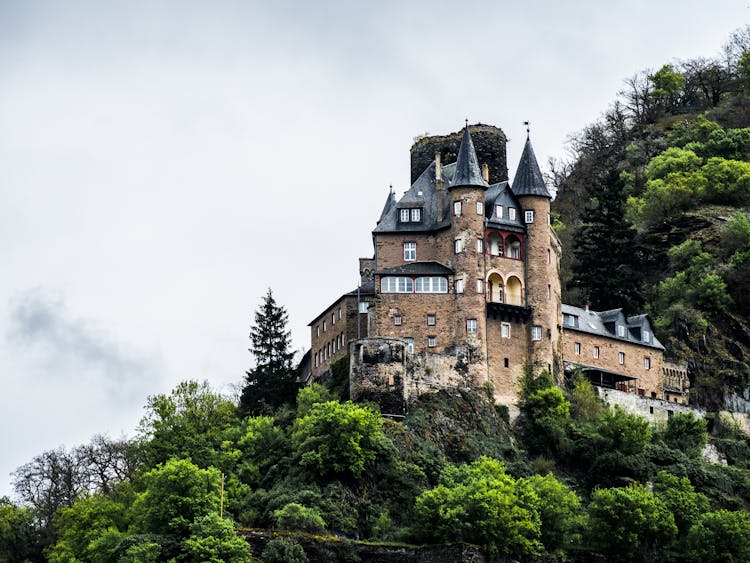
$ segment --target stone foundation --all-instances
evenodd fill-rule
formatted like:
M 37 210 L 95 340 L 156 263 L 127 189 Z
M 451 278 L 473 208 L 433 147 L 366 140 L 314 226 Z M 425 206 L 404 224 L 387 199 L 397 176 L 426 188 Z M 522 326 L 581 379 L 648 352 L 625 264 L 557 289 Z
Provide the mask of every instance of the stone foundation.
M 675 413 L 685 413 L 690 412 L 699 417 L 705 418 L 706 414 L 705 410 L 690 406 L 658 399 L 654 399 L 626 392 L 594 386 L 595 391 L 607 404 L 613 407 L 617 405 L 630 414 L 635 414 L 648 420 L 653 424 L 661 423 L 666 424 L 667 419 Z

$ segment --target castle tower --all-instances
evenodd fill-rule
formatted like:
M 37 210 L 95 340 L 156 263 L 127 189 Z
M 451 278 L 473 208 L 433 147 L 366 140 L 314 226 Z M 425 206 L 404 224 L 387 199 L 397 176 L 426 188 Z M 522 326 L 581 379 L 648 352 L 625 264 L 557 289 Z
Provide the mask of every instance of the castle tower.
M 473 362 L 477 365 L 486 366 L 486 338 L 485 283 L 483 242 L 484 236 L 484 210 L 485 192 L 489 186 L 482 175 L 467 123 L 459 150 L 454 176 L 448 187 L 450 197 L 451 235 L 453 240 L 452 267 L 455 272 L 455 311 L 454 315 L 456 342 L 465 342 L 471 351 Z M 485 367 L 483 376 L 487 377 Z
M 529 341 L 528 360 L 537 370 L 548 369 L 558 379 L 561 374 L 561 336 L 560 332 L 561 306 L 561 295 L 559 271 L 560 244 L 551 227 L 551 216 L 550 212 L 551 196 L 546 186 L 528 135 L 512 186 L 512 190 L 522 207 L 522 217 L 527 230 L 525 259 L 526 263 L 526 302 L 532 309 L 532 316 L 529 325 Z

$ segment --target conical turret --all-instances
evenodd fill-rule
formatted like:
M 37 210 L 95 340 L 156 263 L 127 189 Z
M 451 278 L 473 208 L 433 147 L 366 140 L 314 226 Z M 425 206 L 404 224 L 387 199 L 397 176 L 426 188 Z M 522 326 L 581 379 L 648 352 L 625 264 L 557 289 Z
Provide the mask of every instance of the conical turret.
M 538 196 L 552 198 L 545 184 L 543 176 L 541 172 L 528 135 L 521 158 L 513 181 L 512 188 L 513 193 L 517 196 Z
M 488 184 L 483 178 L 476 153 L 467 123 L 465 128 L 457 159 L 455 173 L 453 179 L 450 184 L 450 188 L 461 186 L 479 186 L 487 188 Z

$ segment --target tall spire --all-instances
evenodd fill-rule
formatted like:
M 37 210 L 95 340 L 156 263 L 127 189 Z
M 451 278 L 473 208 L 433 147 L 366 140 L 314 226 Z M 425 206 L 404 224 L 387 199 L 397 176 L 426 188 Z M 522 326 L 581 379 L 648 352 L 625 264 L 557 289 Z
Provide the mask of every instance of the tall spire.
M 462 141 L 460 146 L 456 164 L 455 174 L 451 182 L 450 187 L 465 186 L 478 186 L 486 188 L 489 186 L 482 176 L 474 146 L 469 131 L 468 120 L 467 120 Z
M 532 147 L 527 128 L 527 138 L 521 158 L 513 181 L 512 188 L 514 195 L 519 196 L 538 196 L 552 198 L 547 188 Z

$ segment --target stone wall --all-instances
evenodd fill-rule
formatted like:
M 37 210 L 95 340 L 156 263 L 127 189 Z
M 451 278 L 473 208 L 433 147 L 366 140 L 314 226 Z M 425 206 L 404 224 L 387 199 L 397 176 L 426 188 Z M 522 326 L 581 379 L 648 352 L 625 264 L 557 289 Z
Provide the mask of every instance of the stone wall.
M 594 386 L 595 392 L 608 404 L 613 407 L 617 405 L 630 414 L 635 414 L 644 418 L 655 424 L 661 423 L 666 424 L 667 419 L 675 413 L 692 413 L 702 418 L 706 417 L 706 411 L 698 408 L 662 400 L 639 396 L 635 394 Z
M 490 183 L 495 183 L 508 180 L 508 174 L 506 150 L 506 136 L 500 128 L 488 125 L 476 124 L 469 127 L 479 164 L 488 164 Z M 441 162 L 445 165 L 455 163 L 462 138 L 462 130 L 443 136 L 427 136 L 417 139 L 411 147 L 411 182 L 412 184 L 434 159 L 436 153 L 441 153 Z

